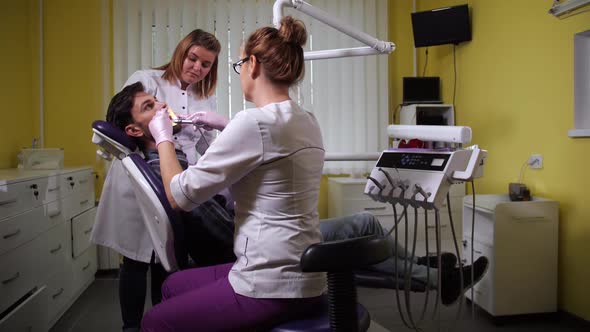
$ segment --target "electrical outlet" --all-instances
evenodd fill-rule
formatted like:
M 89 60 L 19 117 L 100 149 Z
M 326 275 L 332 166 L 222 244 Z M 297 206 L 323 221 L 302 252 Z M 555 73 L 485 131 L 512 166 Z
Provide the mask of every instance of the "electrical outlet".
M 543 156 L 539 154 L 533 154 L 531 155 L 530 156 L 528 162 L 529 167 L 532 169 L 541 169 L 543 166 Z

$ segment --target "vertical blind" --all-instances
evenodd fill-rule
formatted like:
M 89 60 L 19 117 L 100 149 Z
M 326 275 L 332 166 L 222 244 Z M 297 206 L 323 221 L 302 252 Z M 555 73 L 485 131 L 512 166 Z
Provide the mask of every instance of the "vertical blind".
M 272 25 L 272 12 L 273 0 L 114 0 L 113 5 L 114 56 L 114 82 L 116 89 L 120 89 L 126 80 L 134 71 L 163 65 L 169 61 L 176 45 L 184 36 L 194 29 L 199 28 L 214 34 L 222 45 L 219 57 L 217 96 L 218 112 L 229 117 L 247 107 L 254 107 L 243 99 L 239 78 L 231 68 L 231 63 L 239 60 L 239 49 L 244 40 L 258 27 Z M 307 61 L 305 80 L 291 90 L 291 96 L 307 110 L 313 113 L 320 123 L 327 152 L 357 153 L 380 151 L 387 147 L 388 101 L 388 72 L 387 55 Z M 358 29 L 382 40 L 388 40 L 387 0 L 317 0 L 308 2 Z M 309 35 L 305 51 L 367 46 L 292 8 L 285 8 L 284 15 L 291 15 L 305 22 Z M 353 161 L 326 162 L 324 173 L 360 173 L 370 170 L 375 162 Z

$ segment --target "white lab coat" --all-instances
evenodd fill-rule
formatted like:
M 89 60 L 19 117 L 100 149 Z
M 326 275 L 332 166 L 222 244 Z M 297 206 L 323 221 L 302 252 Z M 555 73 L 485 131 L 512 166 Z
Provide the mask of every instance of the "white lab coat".
M 173 178 L 171 188 L 172 195 L 182 209 L 191 210 L 224 188 L 229 186 L 236 203 L 234 251 L 237 259 L 229 274 L 229 280 L 235 292 L 245 296 L 260 298 L 294 298 L 320 296 L 325 289 L 325 276 L 321 273 L 302 273 L 299 264 L 302 253 L 311 244 L 321 242 L 317 205 L 324 158 L 323 143 L 318 123 L 312 114 L 301 109 L 295 102 L 289 100 L 279 103 L 272 103 L 263 107 L 244 110 L 236 115 L 197 163 Z
M 91 236 L 92 242 L 111 248 L 129 258 L 143 262 L 150 262 L 153 249 L 153 245 L 143 221 L 131 184 L 120 160 L 114 160 L 111 165 L 105 181 L 97 210 L 95 222 Z M 166 102 L 176 113 L 185 115 L 194 113 L 198 111 L 216 111 L 216 101 L 214 96 L 201 100 L 197 99 L 189 86 L 186 91 L 180 89 L 180 82 L 173 84 L 161 78 L 163 71 L 159 70 L 142 70 L 134 73 L 125 84 L 125 86 L 141 81 L 147 93 L 154 94 L 158 100 Z M 176 147 L 180 149 L 185 153 L 190 164 L 196 163 L 197 155 L 195 145 L 200 136 L 199 132 L 188 126 L 174 136 Z M 211 144 L 215 135 L 209 131 L 207 139 Z

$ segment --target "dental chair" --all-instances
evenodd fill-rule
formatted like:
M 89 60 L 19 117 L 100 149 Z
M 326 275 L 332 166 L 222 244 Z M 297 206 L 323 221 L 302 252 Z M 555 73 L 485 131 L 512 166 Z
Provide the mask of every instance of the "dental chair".
M 368 311 L 357 301 L 355 280 L 364 286 L 389 288 L 398 283 L 395 279 L 372 272 L 361 270 L 366 267 L 387 259 L 391 251 L 387 240 L 376 236 L 370 236 L 346 240 L 315 244 L 306 249 L 301 259 L 301 267 L 304 272 L 327 272 L 328 292 L 324 299 L 322 310 L 298 320 L 290 321 L 274 327 L 270 332 L 303 332 L 346 331 L 362 332 L 367 331 L 371 320 Z M 174 226 L 175 221 L 179 220 L 177 212 L 170 207 L 161 180 L 153 171 L 137 150 L 135 142 L 117 128 L 107 122 L 98 120 L 93 123 L 93 142 L 101 147 L 96 153 L 108 160 L 112 155 L 120 159 L 130 179 L 158 258 L 165 269 L 170 272 L 180 269 L 174 244 L 174 234 L 182 230 Z
M 181 241 L 175 241 L 173 233 L 181 234 L 183 230 L 183 224 L 178 213 L 172 209 L 167 199 L 161 179 L 155 173 L 137 150 L 137 146 L 134 141 L 119 129 L 104 121 L 98 120 L 92 123 L 93 133 L 92 142 L 102 147 L 96 153 L 109 161 L 112 155 L 120 159 L 132 185 L 136 197 L 147 229 L 153 244 L 158 259 L 167 272 L 172 272 L 186 266 L 186 251 Z

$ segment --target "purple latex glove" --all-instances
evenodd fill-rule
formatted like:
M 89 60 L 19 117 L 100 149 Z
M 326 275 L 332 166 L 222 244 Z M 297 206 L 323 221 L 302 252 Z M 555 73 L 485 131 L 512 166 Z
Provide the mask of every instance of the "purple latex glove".
M 206 130 L 211 130 L 216 129 L 221 131 L 225 128 L 229 121 L 227 118 L 215 112 L 204 111 L 200 111 L 192 114 L 186 118 L 189 119 L 196 125 L 201 126 Z
M 149 124 L 149 128 L 150 132 L 156 143 L 156 146 L 162 142 L 166 141 L 173 142 L 173 126 L 166 109 L 162 109 L 156 112 Z

